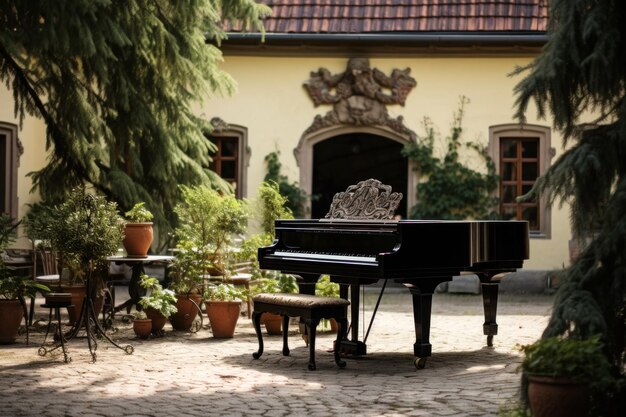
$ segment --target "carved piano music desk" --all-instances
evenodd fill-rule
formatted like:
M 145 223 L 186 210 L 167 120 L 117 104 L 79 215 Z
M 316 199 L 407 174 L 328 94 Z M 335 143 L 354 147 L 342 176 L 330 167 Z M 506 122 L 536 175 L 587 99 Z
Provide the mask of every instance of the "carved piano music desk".
M 382 279 L 385 284 L 389 279 L 404 284 L 412 294 L 415 331 L 414 353 L 416 367 L 423 368 L 432 351 L 429 339 L 432 295 L 437 285 L 465 272 L 472 272 L 480 278 L 483 299 L 485 320 L 483 330 L 490 347 L 497 332 L 496 313 L 497 309 L 498 281 L 491 279 L 502 273 L 511 272 L 522 267 L 524 259 L 528 259 L 528 223 L 524 221 L 445 221 L 391 220 L 402 196 L 376 180 L 371 179 L 350 187 L 344 192 L 335 195 L 326 219 L 276 220 L 276 239 L 271 246 L 259 248 L 258 259 L 262 269 L 277 270 L 302 276 L 305 282 L 315 283 L 320 274 L 328 274 L 334 282 L 350 285 L 351 317 L 351 338 L 342 342 L 342 351 L 358 355 L 366 354 L 366 346 L 358 337 L 359 286 L 377 282 Z M 301 285 L 301 292 L 313 293 L 314 286 Z M 342 297 L 348 297 L 347 288 L 342 285 Z

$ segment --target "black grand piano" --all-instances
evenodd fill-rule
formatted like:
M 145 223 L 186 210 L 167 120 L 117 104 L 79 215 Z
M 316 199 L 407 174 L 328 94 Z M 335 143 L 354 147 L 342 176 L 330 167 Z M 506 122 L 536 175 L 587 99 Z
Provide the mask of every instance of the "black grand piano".
M 475 273 L 480 279 L 483 297 L 485 321 L 483 327 L 488 345 L 492 345 L 493 336 L 497 334 L 496 312 L 497 308 L 498 282 L 494 277 L 517 270 L 528 257 L 528 223 L 524 221 L 471 221 L 359 220 L 330 218 L 307 220 L 276 220 L 276 238 L 272 245 L 258 249 L 260 268 L 301 275 L 305 282 L 315 283 L 320 274 L 329 274 L 332 281 L 350 285 L 351 315 L 351 339 L 342 342 L 341 350 L 358 355 L 366 354 L 366 345 L 358 339 L 359 287 L 382 280 L 394 280 L 405 285 L 412 293 L 416 340 L 414 345 L 415 365 L 421 369 L 431 354 L 429 337 L 432 295 L 437 285 L 465 272 Z M 313 293 L 314 286 L 301 285 L 301 292 Z M 347 297 L 347 287 L 342 286 L 342 296 Z
M 350 284 L 352 328 L 352 339 L 342 344 L 342 348 L 355 354 L 365 354 L 365 347 L 358 339 L 359 286 L 376 282 L 380 279 L 397 281 L 407 286 L 412 294 L 416 337 L 414 353 L 418 360 L 415 364 L 421 367 L 425 364 L 425 358 L 431 355 L 429 336 L 432 295 L 437 285 L 467 271 L 477 274 L 481 282 L 485 315 L 484 331 L 489 346 L 497 330 L 496 318 L 498 282 L 492 280 L 494 276 L 520 268 L 528 255 L 528 223 L 524 221 L 360 221 L 319 219 L 315 220 L 277 220 L 276 225 L 276 238 L 273 245 L 259 249 L 259 261 L 261 269 L 268 269 L 301 275 L 305 281 L 314 283 L 320 274 L 328 274 L 335 283 Z M 315 287 L 303 285 L 303 292 L 312 292 Z

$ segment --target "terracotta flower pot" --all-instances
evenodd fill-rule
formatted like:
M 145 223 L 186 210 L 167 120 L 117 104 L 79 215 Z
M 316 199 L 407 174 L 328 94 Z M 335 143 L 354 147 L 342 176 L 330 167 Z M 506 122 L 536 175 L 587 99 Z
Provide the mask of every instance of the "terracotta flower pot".
M 261 323 L 265 325 L 265 329 L 269 335 L 282 335 L 282 316 L 278 314 L 268 313 L 267 312 L 262 314 L 261 319 Z
M 145 339 L 149 337 L 152 331 L 152 319 L 135 319 L 133 322 L 133 329 L 136 335 L 141 339 Z
M 146 257 L 151 244 L 153 240 L 153 222 L 147 222 L 145 223 L 127 223 L 125 226 L 123 244 L 128 257 Z
M 235 329 L 241 310 L 241 301 L 216 301 L 206 300 L 205 304 L 207 315 L 209 319 L 213 336 L 217 338 L 233 338 Z
M 151 308 L 145 308 L 145 312 L 148 318 L 152 320 L 152 324 L 151 333 L 155 335 L 163 335 L 163 329 L 168 319 L 159 311 Z
M 0 344 L 9 344 L 15 342 L 23 316 L 23 309 L 19 300 L 0 300 Z
M 85 286 L 81 284 L 81 285 L 62 286 L 62 291 L 71 294 L 71 301 L 72 307 L 67 307 L 69 318 L 70 325 L 74 325 L 80 316 L 81 316 L 82 310 L 83 301 L 85 297 Z
M 189 331 L 199 311 L 198 306 L 201 301 L 201 296 L 198 294 L 192 294 L 190 295 L 177 295 L 177 312 L 172 314 L 169 319 L 170 322 L 174 330 Z
M 535 376 L 529 375 L 528 397 L 533 417 L 583 417 L 588 415 L 589 405 L 589 394 L 587 384 L 574 382 L 568 379 Z
M 85 298 L 86 292 L 85 286 L 81 284 L 82 285 L 63 286 L 61 291 L 71 294 L 71 299 L 72 307 L 67 307 L 69 318 L 70 325 L 74 325 L 81 316 L 82 312 L 83 302 Z M 96 317 L 98 317 L 102 311 L 104 303 L 104 295 L 98 295 L 93 300 L 93 306 Z

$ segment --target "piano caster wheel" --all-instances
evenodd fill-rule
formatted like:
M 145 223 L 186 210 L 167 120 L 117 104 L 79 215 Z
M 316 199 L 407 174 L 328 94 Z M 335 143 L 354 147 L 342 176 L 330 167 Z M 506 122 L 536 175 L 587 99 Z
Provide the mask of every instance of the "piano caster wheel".
M 418 369 L 424 369 L 426 364 L 427 358 L 425 357 L 421 358 L 416 358 L 414 362 L 414 366 Z
M 488 347 L 492 347 L 493 345 L 493 335 L 488 335 L 487 338 L 487 345 Z

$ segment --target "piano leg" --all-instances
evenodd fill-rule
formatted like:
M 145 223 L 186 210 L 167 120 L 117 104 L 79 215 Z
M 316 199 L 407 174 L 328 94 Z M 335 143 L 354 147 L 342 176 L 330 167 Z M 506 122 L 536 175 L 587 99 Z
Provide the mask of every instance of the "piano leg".
M 498 295 L 498 283 L 485 282 L 481 282 L 481 287 L 483 299 L 485 321 L 483 325 L 483 332 L 487 337 L 487 345 L 491 347 L 493 344 L 493 336 L 498 334 L 498 326 L 496 322 Z
M 432 304 L 432 292 L 426 293 L 422 292 L 419 287 L 405 284 L 409 289 L 412 295 L 413 303 L 414 323 L 415 327 L 416 341 L 414 345 L 414 356 L 416 356 L 415 366 L 419 368 L 424 368 L 427 357 L 431 356 L 432 350 L 432 346 L 429 342 L 430 328 L 430 323 Z
M 342 340 L 341 345 L 340 352 L 348 355 L 359 356 L 366 355 L 366 344 L 363 342 L 358 340 L 359 322 L 360 292 L 360 285 L 356 284 L 352 284 L 349 286 L 350 290 L 350 298 L 351 320 L 350 324 L 351 330 L 351 340 L 346 339 Z M 340 295 L 345 298 L 348 295 L 344 285 L 340 286 Z

